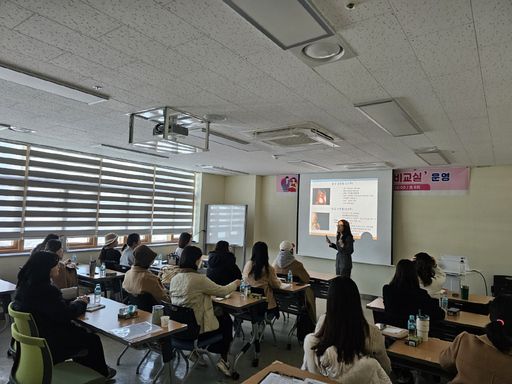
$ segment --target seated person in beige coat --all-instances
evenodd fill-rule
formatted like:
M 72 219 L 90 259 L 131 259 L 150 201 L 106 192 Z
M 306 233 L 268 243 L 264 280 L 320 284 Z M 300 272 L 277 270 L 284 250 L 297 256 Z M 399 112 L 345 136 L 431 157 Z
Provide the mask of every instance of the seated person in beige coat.
M 469 383 L 488 384 L 503 384 L 512 382 L 512 295 L 503 294 L 496 297 L 490 304 L 490 322 L 486 327 L 486 334 L 479 336 L 464 332 L 460 333 L 454 340 L 449 348 L 440 353 L 440 365 L 446 370 L 456 375 L 450 383 L 455 384 Z
M 363 313 L 358 289 L 356 284 L 348 277 L 339 276 L 332 281 L 328 293 L 326 314 L 321 316 L 318 322 L 314 333 L 307 335 L 304 341 L 304 357 L 302 369 L 314 373 L 324 375 L 332 380 L 346 384 L 356 384 L 363 383 L 374 384 L 381 383 L 392 384 L 388 376 L 391 371 L 391 365 L 385 349 L 384 338 L 377 327 L 367 322 Z
M 289 270 L 292 272 L 294 279 L 304 284 L 308 284 L 310 281 L 310 277 L 308 273 L 301 262 L 296 259 L 294 255 L 295 251 L 295 244 L 289 241 L 282 241 L 280 244 L 280 251 L 273 265 L 275 270 L 278 275 L 287 275 Z M 316 323 L 316 303 L 313 289 L 310 286 L 305 292 L 307 308 L 308 313 L 313 323 Z
M 253 247 L 251 260 L 247 262 L 243 270 L 242 275 L 244 279 L 250 286 L 263 289 L 268 302 L 267 315 L 270 317 L 274 317 L 279 318 L 279 311 L 273 290 L 279 288 L 284 285 L 278 278 L 274 268 L 269 264 L 268 247 L 266 243 L 262 242 L 256 242 Z
M 224 313 L 217 317 L 213 311 L 212 296 L 224 296 L 236 290 L 240 284 L 240 280 L 236 280 L 225 286 L 218 285 L 212 281 L 204 274 L 199 273 L 198 269 L 201 263 L 202 252 L 198 247 L 192 246 L 186 246 L 183 250 L 180 257 L 180 271 L 171 279 L 169 289 L 171 300 L 173 304 L 193 309 L 195 317 L 200 328 L 200 334 L 199 339 L 208 337 L 215 333 L 221 333 L 224 339 L 209 347 L 209 351 L 220 354 L 221 358 L 217 364 L 217 368 L 228 377 L 230 376 L 230 368 L 227 357 L 233 337 L 232 334 L 233 325 L 229 314 Z
M 139 295 L 143 293 L 150 293 L 157 303 L 163 300 L 169 301 L 169 297 L 163 285 L 160 280 L 156 275 L 149 271 L 149 268 L 152 264 L 157 254 L 146 245 L 139 245 L 134 250 L 134 264 L 125 274 L 122 287 L 131 295 Z

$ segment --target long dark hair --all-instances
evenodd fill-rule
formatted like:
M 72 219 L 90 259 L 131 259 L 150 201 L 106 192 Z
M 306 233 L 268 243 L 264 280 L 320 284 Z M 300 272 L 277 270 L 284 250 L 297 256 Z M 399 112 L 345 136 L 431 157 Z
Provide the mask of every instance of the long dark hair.
M 415 255 L 415 265 L 418 277 L 420 278 L 424 286 L 428 286 L 432 283 L 432 279 L 435 275 L 435 269 L 436 264 L 434 260 L 428 253 L 424 252 L 420 252 Z
M 229 249 L 229 243 L 226 241 L 222 240 L 217 242 L 214 250 L 216 253 L 220 253 L 222 254 L 230 252 Z
M 416 272 L 415 263 L 412 261 L 407 259 L 403 259 L 398 262 L 396 267 L 395 274 L 393 278 L 389 284 L 399 289 L 409 290 L 408 289 L 420 289 L 418 277 Z
M 50 270 L 57 265 L 59 261 L 58 255 L 52 252 L 40 251 L 30 255 L 27 261 L 18 273 L 18 277 L 17 288 L 28 289 L 35 286 L 50 284 Z
M 352 363 L 356 357 L 367 354 L 365 345 L 369 332 L 369 326 L 364 316 L 362 309 L 359 291 L 355 282 L 348 277 L 337 276 L 331 283 L 328 292 L 325 321 L 316 336 L 319 340 L 318 344 L 312 348 L 320 358 L 330 346 L 336 347 L 338 362 Z
M 491 322 L 486 327 L 486 334 L 489 339 L 498 350 L 505 353 L 512 351 L 512 294 L 500 294 L 489 304 L 490 316 Z
M 197 270 L 197 266 L 196 262 L 202 255 L 201 249 L 195 246 L 186 246 L 183 251 L 180 257 L 179 264 L 179 268 L 189 268 Z
M 56 234 L 51 233 L 47 235 L 43 241 L 43 242 L 37 245 L 34 248 L 31 253 L 32 254 L 42 251 L 44 251 L 49 240 L 58 240 L 59 238 L 60 237 Z
M 343 219 L 342 219 L 337 222 L 342 221 L 344 226 L 343 228 L 343 232 L 341 234 L 341 239 L 344 243 L 347 239 L 349 239 L 353 240 L 353 236 L 351 232 L 350 224 L 347 220 Z M 339 241 L 339 237 L 337 235 L 337 237 Z
M 140 235 L 137 233 L 131 233 L 133 234 L 129 234 L 126 241 L 121 250 L 122 251 L 124 251 L 128 246 L 131 247 L 140 241 Z
M 178 242 L 178 247 L 181 248 L 185 248 L 189 243 L 192 237 L 192 235 L 191 234 L 187 232 L 184 232 L 180 234 Z
M 45 251 L 56 253 L 57 252 L 61 249 L 62 249 L 62 243 L 60 240 L 52 239 L 48 241 L 44 250 Z
M 269 269 L 269 264 L 268 247 L 266 243 L 259 241 L 254 244 L 252 250 L 252 255 L 251 260 L 253 265 L 250 273 L 254 275 L 254 280 L 259 280 L 262 276 L 264 272 L 264 268 L 267 272 Z

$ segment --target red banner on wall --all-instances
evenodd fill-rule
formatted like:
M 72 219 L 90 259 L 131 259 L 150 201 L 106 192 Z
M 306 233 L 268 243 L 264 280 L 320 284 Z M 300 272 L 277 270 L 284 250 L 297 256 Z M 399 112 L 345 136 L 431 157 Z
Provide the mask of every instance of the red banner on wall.
M 468 190 L 469 186 L 469 167 L 456 167 L 452 168 L 420 168 L 396 170 L 393 173 L 393 191 L 428 191 L 432 190 L 453 191 L 461 191 Z

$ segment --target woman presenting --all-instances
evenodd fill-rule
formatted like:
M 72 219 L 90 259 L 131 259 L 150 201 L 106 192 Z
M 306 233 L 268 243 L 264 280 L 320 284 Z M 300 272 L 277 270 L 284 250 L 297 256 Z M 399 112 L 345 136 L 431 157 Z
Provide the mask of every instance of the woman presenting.
M 350 225 L 348 221 L 342 219 L 337 222 L 337 230 L 336 243 L 332 243 L 328 236 L 326 234 L 326 240 L 330 247 L 337 250 L 336 261 L 336 274 L 343 276 L 350 277 L 352 266 L 352 260 L 351 256 L 353 252 L 354 248 L 353 249 L 354 240 L 350 229 Z

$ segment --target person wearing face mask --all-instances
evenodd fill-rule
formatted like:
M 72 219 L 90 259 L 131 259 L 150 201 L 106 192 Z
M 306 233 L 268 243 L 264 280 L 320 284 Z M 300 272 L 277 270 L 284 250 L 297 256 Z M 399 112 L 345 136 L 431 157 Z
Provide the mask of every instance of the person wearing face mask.
M 233 336 L 232 337 L 233 324 L 229 314 L 224 313 L 220 316 L 216 316 L 213 309 L 212 296 L 218 296 L 222 297 L 236 290 L 240 285 L 240 280 L 237 279 L 226 285 L 219 285 L 210 280 L 207 276 L 198 272 L 201 262 L 202 251 L 198 247 L 192 246 L 186 246 L 181 253 L 179 264 L 180 270 L 172 279 L 169 287 L 170 299 L 173 304 L 193 309 L 195 317 L 200 328 L 200 334 L 199 339 L 205 338 L 215 333 L 221 333 L 224 339 L 208 348 L 211 352 L 220 354 L 221 358 L 217 364 L 217 368 L 227 376 L 230 376 L 230 367 L 227 358 Z
M 336 243 L 332 242 L 326 234 L 326 241 L 330 247 L 337 250 L 336 261 L 336 274 L 341 276 L 350 277 L 352 268 L 352 254 L 354 251 L 354 240 L 351 231 L 349 222 L 343 219 L 340 219 L 337 224 L 337 232 Z

